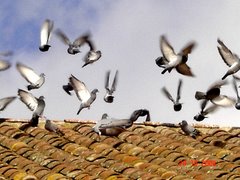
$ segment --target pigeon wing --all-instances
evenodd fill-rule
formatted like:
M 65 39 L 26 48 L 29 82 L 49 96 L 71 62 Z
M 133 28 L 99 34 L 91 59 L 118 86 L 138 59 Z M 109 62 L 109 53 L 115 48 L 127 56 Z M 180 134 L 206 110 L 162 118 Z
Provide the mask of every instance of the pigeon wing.
M 19 97 L 22 102 L 32 111 L 35 111 L 37 109 L 38 103 L 37 99 L 30 93 L 21 89 L 19 89 L 18 92 Z
M 240 97 L 239 96 L 237 84 L 234 76 L 233 77 L 233 82 L 232 80 L 233 87 L 236 93 L 238 100 Z
M 170 62 L 170 60 L 176 57 L 176 55 L 172 46 L 170 45 L 165 36 L 161 36 L 160 44 L 160 48 L 163 55 L 165 59 L 169 62 Z
M 206 115 L 215 111 L 218 109 L 218 106 L 214 104 L 213 105 L 207 108 L 203 113 L 205 115 Z
M 192 72 L 190 67 L 185 63 L 180 63 L 180 64 L 176 66 L 176 68 L 177 72 L 183 75 L 194 77 L 194 74 Z
M 180 102 L 179 101 L 181 97 L 181 92 L 182 80 L 179 80 L 178 88 L 177 91 L 177 95 L 176 102 Z
M 0 60 L 0 71 L 6 70 L 7 69 L 11 67 L 11 64 L 8 62 L 4 60 Z
M 175 103 L 175 102 L 172 96 L 166 88 L 167 87 L 163 87 L 162 90 L 163 94 L 170 100 L 174 103 Z
M 217 47 L 220 55 L 225 63 L 229 66 L 230 66 L 236 62 L 237 62 L 237 56 L 232 53 L 220 39 L 217 40 L 218 42 L 221 46 L 222 47 Z
M 114 77 L 111 89 L 111 90 L 113 93 L 116 89 L 116 87 L 118 79 L 118 70 L 117 70 Z
M 13 97 L 7 97 L 0 99 L 0 111 L 2 111 L 17 97 L 11 96 Z
M 235 101 L 233 98 L 228 97 L 224 95 L 219 95 L 221 96 L 218 96 L 212 100 L 212 103 L 217 105 L 219 106 L 228 107 L 234 105 Z
M 71 45 L 71 43 L 69 39 L 66 34 L 59 29 L 58 28 L 55 32 L 56 34 L 64 44 L 69 45 Z
M 80 36 L 73 42 L 73 46 L 76 47 L 80 47 L 85 43 L 89 41 L 88 39 L 89 39 L 90 34 L 88 33 L 85 34 Z
M 53 21 L 51 21 L 48 19 L 46 19 L 42 25 L 40 33 L 40 40 L 41 46 L 48 44 L 48 39 L 49 41 L 50 34 L 53 28 Z
M 195 42 L 191 42 L 185 46 L 181 51 L 181 54 L 186 56 L 191 53 L 196 44 Z
M 110 91 L 109 86 L 109 85 L 110 71 L 107 71 L 105 78 L 105 89 L 109 91 Z
M 89 92 L 84 83 L 77 79 L 75 76 L 71 75 L 71 77 L 69 79 L 70 82 L 73 87 L 74 90 L 79 100 L 83 102 L 86 102 L 91 96 L 90 92 Z
M 17 69 L 22 76 L 25 80 L 32 84 L 35 84 L 41 77 L 37 74 L 36 74 L 32 68 L 28 67 L 27 66 L 20 63 L 17 63 L 16 65 Z

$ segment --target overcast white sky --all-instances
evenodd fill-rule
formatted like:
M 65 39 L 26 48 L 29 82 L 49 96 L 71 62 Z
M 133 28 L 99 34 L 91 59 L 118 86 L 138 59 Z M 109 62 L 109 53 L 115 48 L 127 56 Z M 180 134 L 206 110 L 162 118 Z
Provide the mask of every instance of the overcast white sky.
M 194 124 L 193 116 L 200 111 L 200 104 L 194 97 L 196 90 L 206 91 L 209 85 L 222 77 L 228 69 L 217 52 L 217 38 L 221 39 L 232 51 L 240 55 L 240 32 L 239 13 L 240 2 L 236 0 L 228 1 L 221 0 L 203 1 L 181 0 L 177 1 L 169 0 L 133 0 L 111 1 L 85 0 L 81 1 L 73 0 L 68 1 L 48 0 L 36 1 L 32 0 L 12 1 L 3 0 L 0 6 L 0 51 L 13 50 L 15 54 L 8 60 L 14 65 L 10 69 L 0 73 L 0 80 L 1 84 L 0 97 L 16 95 L 18 88 L 26 89 L 27 82 L 20 76 L 15 67 L 15 62 L 21 62 L 31 67 L 40 74 L 42 71 L 46 76 L 46 82 L 40 89 L 30 91 L 36 96 L 44 95 L 46 103 L 45 114 L 49 119 L 66 119 L 99 120 L 102 114 L 106 112 L 111 116 L 117 118 L 128 118 L 133 111 L 140 108 L 149 109 L 153 122 L 162 122 L 177 123 L 184 119 Z M 83 64 L 82 60 L 88 48 L 83 48 L 82 53 L 74 56 L 70 55 L 66 52 L 67 46 L 61 43 L 57 37 L 53 35 L 50 41 L 52 46 L 48 52 L 43 53 L 38 50 L 39 42 L 39 33 L 42 22 L 47 18 L 53 20 L 56 28 L 62 29 L 72 40 L 90 29 L 96 46 L 102 53 L 102 58 L 94 64 L 81 68 Z M 164 34 L 177 52 L 191 40 L 197 41 L 197 46 L 189 57 L 188 63 L 196 77 L 192 78 L 181 75 L 174 70 L 170 73 L 161 74 L 162 70 L 155 63 L 155 59 L 161 55 L 159 44 L 159 37 Z M 90 110 L 84 109 L 78 116 L 76 115 L 80 102 L 75 95 L 69 97 L 62 89 L 62 85 L 66 84 L 71 73 L 86 84 L 89 90 L 96 88 L 100 91 Z M 212 124 L 226 126 L 240 126 L 240 112 L 233 107 L 221 109 L 207 118 L 202 124 Z M 105 93 L 104 84 L 104 78 L 107 70 L 112 70 L 112 75 L 119 69 L 119 80 L 115 94 L 115 101 L 111 104 L 107 104 L 102 100 Z M 18 98 L 1 113 L 1 117 L 24 118 L 30 118 L 32 113 Z M 160 90 L 165 85 L 175 98 L 179 78 L 183 79 L 182 95 L 183 109 L 179 112 L 174 111 L 171 102 L 164 97 Z M 231 85 L 222 88 L 222 93 L 235 98 L 235 94 Z M 228 77 L 230 83 L 232 78 Z

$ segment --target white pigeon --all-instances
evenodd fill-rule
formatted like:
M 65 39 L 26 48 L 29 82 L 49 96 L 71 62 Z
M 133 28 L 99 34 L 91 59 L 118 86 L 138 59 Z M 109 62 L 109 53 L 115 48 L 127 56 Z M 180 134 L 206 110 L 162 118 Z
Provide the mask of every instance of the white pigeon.
M 229 68 L 225 74 L 222 78 L 223 81 L 226 77 L 235 73 L 238 71 L 239 71 L 240 67 L 240 61 L 239 57 L 235 54 L 232 53 L 220 39 L 217 40 L 220 45 L 220 48 L 219 46 L 217 47 L 220 55 L 221 55 L 221 56 L 223 60 L 227 65 L 228 67 L 229 65 Z
M 7 97 L 0 99 L 0 111 L 2 111 L 14 100 L 15 100 L 16 97 L 14 96 L 10 96 L 12 97 Z
M 105 79 L 105 85 L 106 93 L 104 97 L 104 101 L 108 103 L 112 103 L 114 98 L 113 93 L 116 89 L 117 82 L 118 78 L 118 71 L 116 71 L 111 87 L 111 89 L 109 85 L 110 71 L 107 71 Z
M 53 29 L 54 24 L 53 21 L 52 21 L 48 19 L 47 19 L 43 22 L 40 32 L 40 43 L 39 50 L 43 52 L 46 51 L 48 51 L 51 46 L 49 45 L 49 41 L 51 33 Z
M 28 108 L 29 109 L 34 112 L 33 113 L 32 118 L 30 122 L 32 126 L 37 126 L 38 124 L 38 118 L 42 116 L 44 111 L 45 105 L 44 97 L 42 96 L 41 96 L 38 98 L 37 98 L 30 93 L 21 89 L 18 90 L 18 95 L 20 99 Z
M 89 92 L 89 91 L 84 83 L 76 78 L 75 76 L 71 75 L 70 79 L 69 77 L 69 82 L 72 86 L 78 98 L 81 102 L 80 108 L 79 109 L 77 113 L 78 115 L 83 108 L 87 108 L 89 109 L 92 103 L 95 101 L 96 97 L 96 93 L 99 92 L 98 89 L 95 89 L 91 92 Z
M 45 81 L 45 75 L 46 74 L 42 73 L 39 75 L 31 68 L 21 63 L 17 63 L 16 66 L 17 69 L 22 76 L 26 81 L 30 83 L 31 84 L 27 86 L 28 91 L 29 90 L 36 89 L 40 88 L 44 83 Z
M 163 75 L 166 71 L 171 72 L 172 69 L 174 68 L 181 74 L 188 76 L 194 76 L 190 68 L 186 63 L 188 59 L 188 54 L 190 54 L 195 46 L 195 42 L 191 42 L 184 47 L 178 54 L 175 53 L 173 48 L 167 40 L 165 36 L 161 36 L 160 42 L 160 46 L 163 57 L 156 60 L 156 62 L 159 66 L 164 68 L 164 70 L 162 72 Z M 160 59 L 161 63 L 158 62 Z

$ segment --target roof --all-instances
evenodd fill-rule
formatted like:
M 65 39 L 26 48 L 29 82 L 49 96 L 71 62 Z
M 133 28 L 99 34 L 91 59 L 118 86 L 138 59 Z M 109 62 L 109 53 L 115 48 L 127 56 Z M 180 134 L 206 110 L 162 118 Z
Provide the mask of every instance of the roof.
M 185 135 L 178 126 L 162 124 L 135 124 L 117 136 L 100 136 L 92 131 L 93 122 L 86 122 L 78 123 L 55 121 L 64 135 L 62 136 L 44 129 L 44 123 L 40 123 L 39 127 L 29 127 L 23 131 L 19 129 L 21 121 L 7 121 L 2 119 L 0 125 L 0 179 L 71 179 L 106 179 L 110 180 L 117 179 L 168 179 L 175 180 L 198 179 L 240 179 L 240 129 L 236 128 L 231 128 L 225 129 L 217 127 L 196 127 L 202 132 L 201 136 L 195 139 Z

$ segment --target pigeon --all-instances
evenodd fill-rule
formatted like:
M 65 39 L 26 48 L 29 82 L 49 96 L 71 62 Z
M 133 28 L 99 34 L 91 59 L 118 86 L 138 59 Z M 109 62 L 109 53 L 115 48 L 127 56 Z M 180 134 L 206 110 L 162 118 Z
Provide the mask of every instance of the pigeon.
M 214 104 L 220 106 L 227 107 L 232 106 L 235 102 L 235 100 L 234 99 L 229 97 L 225 95 L 221 95 L 220 92 L 220 87 L 228 83 L 225 81 L 219 81 L 214 83 L 213 83 L 207 91 L 206 93 L 204 92 L 196 91 L 195 96 L 196 99 L 199 100 L 203 99 L 211 101 Z
M 195 46 L 197 44 L 194 42 L 190 42 L 187 46 L 182 49 L 180 53 L 176 54 L 174 51 L 173 47 L 170 45 L 165 36 L 161 36 L 160 43 L 161 53 L 162 51 L 163 57 L 156 58 L 156 64 L 160 67 L 164 68 L 164 70 L 162 72 L 163 75 L 167 70 L 170 73 L 173 68 L 176 68 L 177 72 L 183 75 L 190 76 L 194 76 L 190 68 L 186 63 L 188 59 L 188 54 L 190 54 Z
M 59 29 L 56 30 L 56 35 L 60 38 L 63 43 L 69 46 L 67 50 L 68 53 L 72 55 L 74 55 L 80 52 L 79 47 L 80 47 L 84 44 L 85 44 L 89 37 L 90 36 L 89 33 L 87 33 L 79 37 L 72 43 L 71 42 L 67 36 Z
M 233 87 L 236 93 L 237 97 L 237 102 L 235 104 L 235 108 L 239 110 L 240 110 L 240 98 L 238 90 L 236 81 L 234 75 L 233 78 L 233 82 L 232 80 Z
M 52 120 L 46 119 L 45 126 L 44 126 L 46 130 L 51 131 L 49 132 L 54 132 L 62 136 L 64 135 L 57 125 L 54 124 L 50 121 Z
M 190 136 L 195 139 L 196 139 L 196 137 L 200 135 L 200 131 L 199 131 L 187 123 L 187 121 L 183 120 L 183 121 L 179 123 L 179 125 L 181 129 L 185 134 Z
M 43 113 L 45 106 L 44 96 L 41 96 L 38 98 L 35 97 L 30 93 L 21 89 L 18 90 L 18 95 L 21 101 L 32 111 L 33 111 L 32 119 L 31 119 L 29 124 L 33 127 L 36 127 L 38 125 L 38 121 L 39 117 L 41 117 Z
M 109 83 L 110 71 L 107 71 L 105 79 L 105 85 L 106 93 L 104 97 L 104 101 L 108 103 L 112 103 L 114 99 L 113 93 L 116 89 L 117 82 L 118 78 L 118 71 L 116 71 L 112 84 L 111 88 L 109 87 Z
M 89 38 L 88 40 L 87 38 L 86 43 L 89 45 L 90 49 L 84 58 L 84 62 L 85 62 L 83 66 L 82 67 L 82 68 L 88 65 L 89 64 L 91 64 L 95 62 L 100 59 L 102 55 L 101 51 L 97 50 L 96 49 L 93 43 Z
M 238 56 L 238 55 L 232 53 L 220 39 L 219 39 L 217 40 L 220 45 L 220 48 L 219 46 L 217 47 L 220 55 L 225 63 L 226 63 L 228 67 L 229 65 L 229 68 L 225 74 L 222 78 L 223 81 L 227 76 L 234 74 L 238 71 L 239 71 L 240 67 L 240 60 Z
M 205 109 L 205 108 L 207 104 L 208 100 L 203 100 L 201 104 L 201 110 L 198 114 L 194 116 L 194 119 L 197 121 L 201 121 L 205 119 L 206 118 L 208 117 L 206 115 L 215 111 L 216 109 L 217 111 L 218 106 L 214 104 L 209 107 Z
M 44 84 L 45 80 L 45 75 L 46 74 L 42 73 L 39 75 L 31 68 L 21 63 L 17 63 L 16 65 L 17 69 L 24 79 L 30 83 L 31 84 L 27 86 L 27 88 L 28 90 L 37 89 L 41 87 Z
M 3 111 L 12 101 L 16 99 L 16 96 L 10 96 L 12 97 L 7 97 L 0 99 L 0 111 Z
M 8 61 L 4 60 L 0 60 L 0 71 L 3 71 L 8 69 L 12 66 L 11 65 Z
M 40 43 L 39 50 L 43 52 L 48 51 L 51 46 L 47 43 L 49 43 L 49 39 L 52 31 L 53 29 L 54 24 L 53 21 L 52 21 L 48 19 L 47 19 L 43 22 L 40 32 Z
M 115 132 L 115 135 L 118 135 L 117 132 L 121 133 L 123 131 L 127 128 L 131 127 L 136 120 L 141 116 L 147 116 L 145 122 L 146 120 L 146 122 L 151 120 L 149 111 L 146 109 L 138 109 L 140 110 L 135 110 L 128 119 L 122 119 L 110 118 L 107 113 L 104 113 L 102 116 L 101 120 L 97 122 L 95 126 L 93 127 L 93 131 L 99 134 L 100 135 L 104 132 L 105 135 L 110 135 L 105 133 L 109 131 L 111 132 Z
M 71 75 L 70 79 L 69 77 L 69 82 L 73 88 L 78 98 L 81 102 L 80 108 L 79 109 L 77 113 L 77 116 L 83 108 L 87 108 L 90 109 L 90 105 L 95 101 L 96 97 L 96 93 L 99 92 L 98 89 L 95 89 L 90 93 L 84 83 L 76 78 L 75 76 Z
M 182 103 L 179 103 L 179 101 L 181 97 L 180 94 L 181 96 L 181 92 L 182 80 L 179 80 L 179 82 L 177 92 L 177 96 L 175 101 L 172 96 L 166 88 L 167 87 L 163 87 L 162 90 L 163 94 L 171 101 L 173 102 L 173 106 L 175 111 L 180 111 L 182 108 Z

